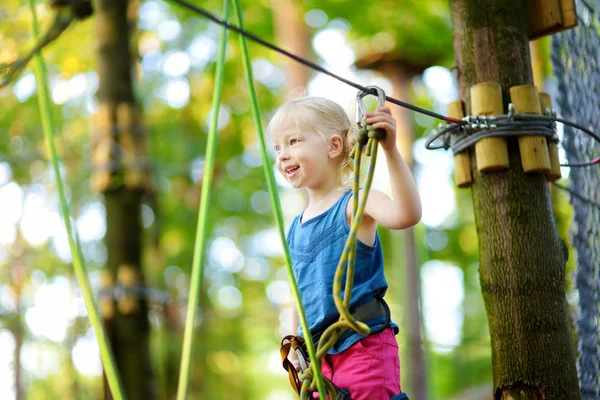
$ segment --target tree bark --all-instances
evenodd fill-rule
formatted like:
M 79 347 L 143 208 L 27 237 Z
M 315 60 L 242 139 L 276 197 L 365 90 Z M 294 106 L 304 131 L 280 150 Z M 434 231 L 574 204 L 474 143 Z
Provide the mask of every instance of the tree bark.
M 472 190 L 480 254 L 480 280 L 491 333 L 494 389 L 494 399 L 579 399 L 579 393 L 570 319 L 565 296 L 565 264 L 567 257 L 566 246 L 558 236 L 545 176 L 541 174 L 523 174 L 516 140 L 508 138 L 510 167 L 506 172 L 478 173 L 473 154 L 471 160 L 474 180 Z M 526 26 L 526 3 L 519 0 L 451 0 L 455 54 L 461 97 L 470 113 L 469 89 L 474 84 L 487 81 L 497 81 L 502 87 L 505 110 L 509 100 L 509 87 L 533 83 Z
M 96 0 L 97 42 L 97 69 L 99 76 L 98 99 L 102 108 L 108 111 L 104 114 L 107 120 L 100 123 L 109 131 L 100 134 L 107 134 L 114 140 L 116 151 L 114 176 L 122 178 L 122 165 L 118 164 L 124 148 L 116 144 L 125 132 L 121 132 L 118 127 L 123 125 L 123 114 L 117 111 L 120 106 L 133 111 L 129 116 L 137 110 L 133 92 L 133 58 L 130 49 L 131 38 L 134 31 L 134 19 L 130 19 L 128 13 L 132 14 L 136 2 L 119 0 Z M 156 398 L 155 384 L 150 362 L 148 308 L 146 299 L 138 292 L 133 298 L 136 305 L 127 309 L 116 307 L 117 311 L 110 317 L 105 316 L 105 323 L 128 400 L 143 400 Z M 141 213 L 141 199 L 144 191 L 128 189 L 125 185 L 113 182 L 104 192 L 107 228 L 105 238 L 107 249 L 107 268 L 114 282 L 124 283 L 119 274 L 127 266 L 134 270 L 133 286 L 143 288 L 144 281 L 141 265 L 141 248 L 142 236 Z M 108 386 L 105 384 L 105 398 L 111 398 Z M 129 126 L 125 129 L 140 129 L 140 126 Z M 140 124 L 139 120 L 134 120 L 132 124 Z

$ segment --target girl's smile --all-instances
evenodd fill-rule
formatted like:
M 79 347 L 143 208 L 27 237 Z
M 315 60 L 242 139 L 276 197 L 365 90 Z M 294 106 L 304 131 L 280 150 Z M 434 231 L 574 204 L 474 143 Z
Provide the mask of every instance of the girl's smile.
M 284 168 L 287 175 L 288 180 L 293 180 L 295 176 L 296 176 L 298 172 L 300 167 L 297 164 L 296 166 L 292 166 Z

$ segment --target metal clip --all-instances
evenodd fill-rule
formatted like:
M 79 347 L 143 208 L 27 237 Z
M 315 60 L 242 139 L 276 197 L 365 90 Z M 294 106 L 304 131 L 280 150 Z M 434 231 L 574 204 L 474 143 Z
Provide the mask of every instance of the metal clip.
M 366 96 L 372 94 L 372 93 L 366 91 L 360 90 L 356 98 L 356 120 L 358 125 L 362 127 L 362 121 L 367 113 L 366 108 L 363 99 Z M 378 102 L 378 108 L 385 105 L 386 97 L 385 92 L 380 88 L 376 86 L 367 86 L 364 88 L 374 90 L 377 92 Z
M 514 121 L 515 111 L 515 107 L 513 103 L 509 103 L 508 108 L 508 116 L 510 121 Z

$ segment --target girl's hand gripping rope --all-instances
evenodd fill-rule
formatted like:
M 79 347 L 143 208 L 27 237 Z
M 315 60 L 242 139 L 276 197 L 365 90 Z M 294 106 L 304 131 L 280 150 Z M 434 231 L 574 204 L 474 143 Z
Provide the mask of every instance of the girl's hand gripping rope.
M 385 106 L 379 108 L 374 112 L 369 112 L 365 114 L 367 124 L 376 129 L 381 129 L 385 131 L 385 137 L 379 141 L 384 151 L 388 152 L 396 149 L 396 121 L 392 115 L 389 107 Z

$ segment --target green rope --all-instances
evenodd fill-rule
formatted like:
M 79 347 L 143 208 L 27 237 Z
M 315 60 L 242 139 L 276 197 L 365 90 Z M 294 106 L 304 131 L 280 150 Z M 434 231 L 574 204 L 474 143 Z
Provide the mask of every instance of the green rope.
M 285 239 L 284 224 L 281 207 L 271 162 L 268 155 L 265 137 L 261 122 L 257 98 L 253 81 L 251 63 L 246 38 L 240 34 L 240 41 L 246 78 L 250 95 L 252 110 L 252 114 L 258 135 L 264 171 L 273 207 L 274 215 L 277 225 L 284 252 L 285 264 L 293 295 L 298 308 L 298 312 L 301 325 L 306 337 L 305 340 L 310 359 L 317 360 L 316 353 L 300 297 L 296 281 L 293 273 L 291 256 Z M 311 366 L 318 390 L 321 399 L 325 399 L 325 389 L 322 376 L 320 363 L 314 362 Z M 234 5 L 240 28 L 243 29 L 243 19 L 241 10 L 239 0 L 235 0 Z
M 34 58 L 34 71 L 38 88 L 38 103 L 45 140 L 49 150 L 59 196 L 61 214 L 66 228 L 74 271 L 81 290 L 89 320 L 98 341 L 101 360 L 111 393 L 115 400 L 126 399 L 122 386 L 112 351 L 93 297 L 92 292 L 87 276 L 85 263 L 80 246 L 72 227 L 69 206 L 66 199 L 64 185 L 61 176 L 57 152 L 54 140 L 55 134 L 55 124 L 53 112 L 50 103 L 50 97 L 48 87 L 46 65 L 39 51 Z M 30 0 L 29 3 L 32 15 L 32 21 L 31 28 L 33 37 L 38 40 L 40 32 L 35 7 L 35 0 Z
M 192 268 L 190 293 L 188 303 L 181 362 L 177 398 L 179 400 L 184 400 L 188 396 L 191 371 L 191 364 L 195 315 L 197 311 L 204 272 L 205 249 L 207 240 L 207 225 L 211 186 L 212 186 L 218 127 L 218 118 L 223 90 L 223 79 L 227 38 L 227 30 L 224 26 L 221 30 L 213 93 L 213 106 L 205 159 L 205 164 L 199 209 L 199 216 L 197 226 Z M 223 18 L 227 22 L 229 14 L 229 0 L 224 0 Z

